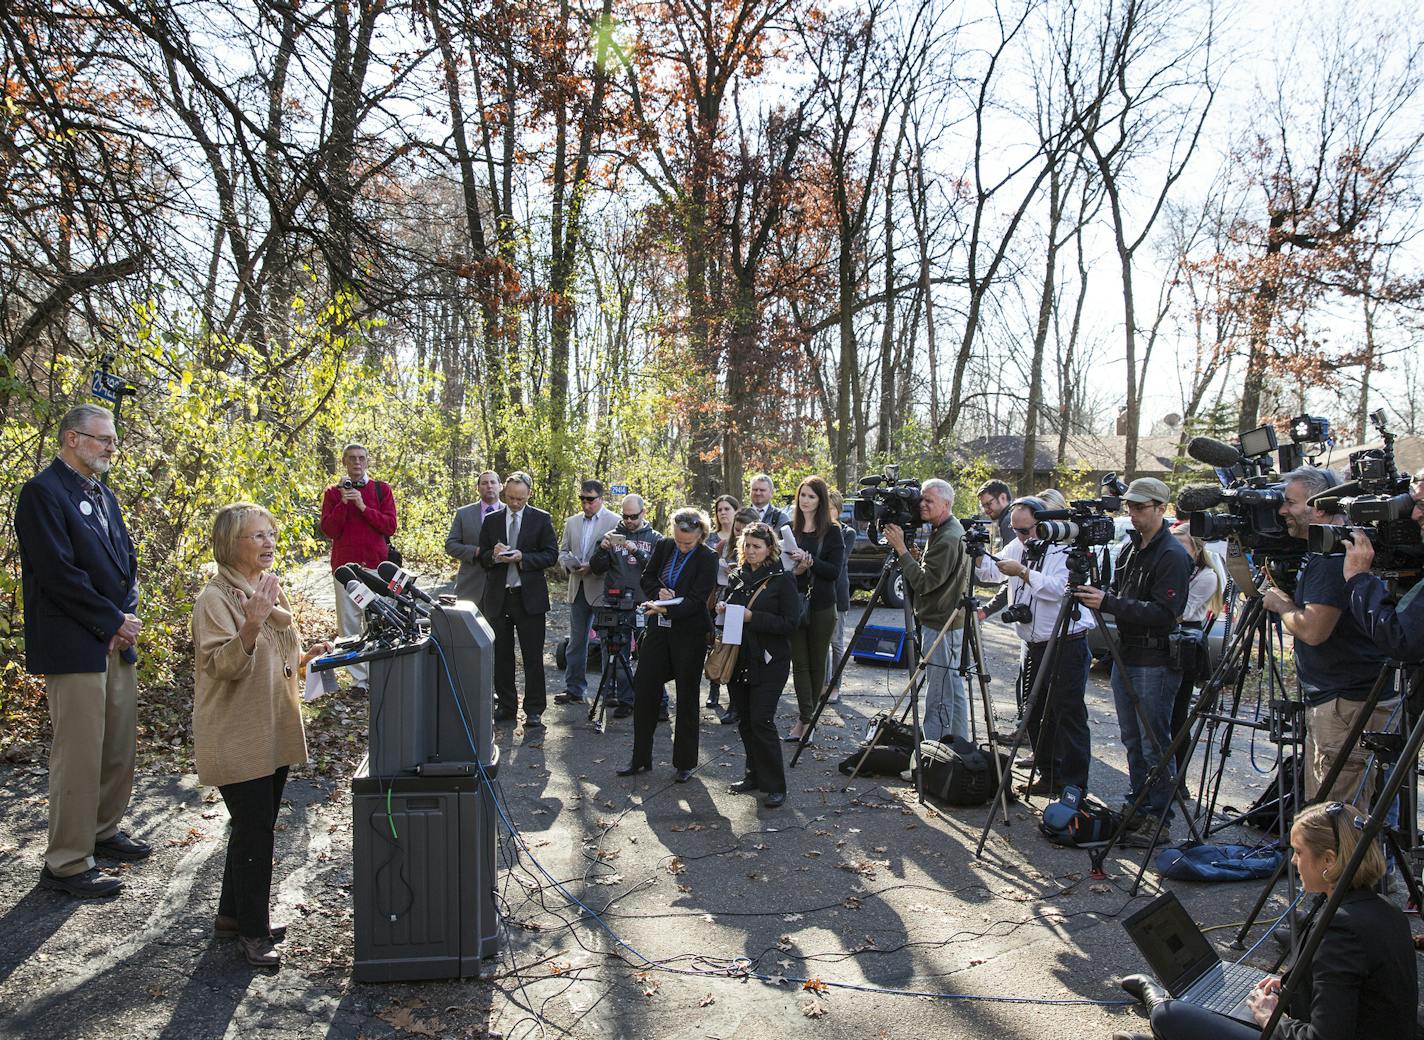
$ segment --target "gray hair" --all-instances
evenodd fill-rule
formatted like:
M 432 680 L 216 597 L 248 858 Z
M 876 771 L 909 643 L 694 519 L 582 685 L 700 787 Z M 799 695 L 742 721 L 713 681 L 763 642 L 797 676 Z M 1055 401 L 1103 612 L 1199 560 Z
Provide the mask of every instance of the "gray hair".
M 1284 474 L 1281 479 L 1284 484 L 1301 482 L 1306 493 L 1306 498 L 1309 499 L 1338 486 L 1342 482 L 1339 474 L 1328 468 L 1302 465 Z
M 921 492 L 933 490 L 944 499 L 949 509 L 953 508 L 955 493 L 953 486 L 945 480 L 937 478 L 932 478 L 923 482 L 921 486 Z
M 517 482 L 524 484 L 527 490 L 532 494 L 532 478 L 527 472 L 517 470 L 512 472 L 505 478 L 504 483 Z
M 341 458 L 344 459 L 348 453 L 355 450 L 365 451 L 369 458 L 369 450 L 364 444 L 353 441 L 348 443 L 342 448 Z
M 80 428 L 88 424 L 89 420 L 100 419 L 106 419 L 112 422 L 113 415 L 110 410 L 101 406 L 89 404 L 82 404 L 73 407 L 67 411 L 61 419 L 58 430 L 59 443 L 63 447 L 65 435 L 72 430 L 83 432 Z
M 758 473 L 752 477 L 748 483 L 748 488 L 760 482 L 765 482 L 774 492 L 775 486 L 773 480 L 767 473 Z

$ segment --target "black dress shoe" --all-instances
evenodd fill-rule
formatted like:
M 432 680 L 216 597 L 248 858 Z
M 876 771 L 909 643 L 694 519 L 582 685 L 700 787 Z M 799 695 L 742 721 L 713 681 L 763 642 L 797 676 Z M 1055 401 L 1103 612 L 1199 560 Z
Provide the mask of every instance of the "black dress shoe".
M 152 852 L 152 848 L 148 843 L 132 838 L 121 830 L 108 838 L 95 842 L 95 854 L 108 858 L 125 861 L 138 861 L 148 858 Z
M 764 801 L 765 808 L 772 809 L 781 807 L 786 802 L 786 793 L 783 791 L 769 793 Z
M 1119 983 L 1121 988 L 1140 1002 L 1149 1014 L 1156 1006 L 1171 998 L 1168 993 L 1153 979 L 1143 974 L 1134 974 L 1122 978 Z
M 631 706 L 624 704 L 618 704 L 613 713 L 614 719 L 623 719 L 631 716 L 633 713 Z
M 755 794 L 760 790 L 759 785 L 755 780 L 745 779 L 731 784 L 727 789 L 729 793 L 738 794 Z
M 668 708 L 665 706 L 659 709 L 658 721 L 663 722 L 671 722 L 671 717 Z
M 553 698 L 556 703 L 563 704 L 581 704 L 585 703 L 584 697 L 575 695 L 565 692 L 557 695 Z
M 123 889 L 123 882 L 119 879 L 103 874 L 96 868 L 91 868 L 77 875 L 63 877 L 55 876 L 46 865 L 42 870 L 39 883 L 42 888 L 63 892 L 76 898 L 103 898 L 116 895 Z
M 213 930 L 213 935 L 218 938 L 235 938 L 239 935 L 237 918 L 218 915 L 215 919 Z M 277 943 L 285 939 L 287 932 L 287 926 L 283 924 L 270 925 L 268 935 L 272 942 Z
M 681 784 L 690 781 L 693 774 L 691 769 L 679 769 L 675 771 L 674 782 Z
M 616 770 L 616 775 L 623 777 L 631 776 L 642 772 L 651 771 L 651 764 L 630 763 L 628 766 Z
M 497 710 L 492 717 L 495 722 L 507 722 L 514 721 L 517 717 L 516 712 L 512 711 Z
M 721 716 L 720 725 L 737 725 L 740 721 L 740 716 L 734 711 L 729 711 Z
M 538 729 L 545 728 L 540 714 L 526 714 L 524 726 L 525 730 L 534 729 Z

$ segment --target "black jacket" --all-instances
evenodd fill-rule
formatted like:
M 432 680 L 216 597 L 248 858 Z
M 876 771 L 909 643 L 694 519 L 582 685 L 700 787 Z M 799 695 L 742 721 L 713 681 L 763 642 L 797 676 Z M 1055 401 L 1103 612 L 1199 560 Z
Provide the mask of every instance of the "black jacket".
M 19 543 L 22 571 L 27 669 L 33 674 L 59 674 L 107 671 L 108 643 L 124 622 L 126 613 L 138 613 L 137 559 L 116 498 L 105 486 L 99 485 L 111 527 L 107 534 L 84 490 L 83 479 L 58 458 L 21 488 L 14 521 Z M 137 661 L 132 647 L 120 655 L 128 663 Z
M 1125 662 L 1130 665 L 1159 666 L 1168 664 L 1167 637 L 1176 626 L 1186 606 L 1192 563 L 1189 553 L 1170 532 L 1164 519 L 1161 529 L 1144 548 L 1135 529 L 1130 534 L 1130 543 L 1118 556 L 1113 588 L 1104 598 L 1101 611 L 1115 617 Z
M 832 524 L 824 538 L 818 539 L 812 533 L 796 532 L 797 545 L 813 557 L 810 569 L 796 577 L 797 587 L 803 595 L 808 595 L 810 611 L 817 611 L 836 607 L 836 586 L 845 562 L 845 544 L 838 527 Z
M 851 593 L 848 568 L 851 554 L 855 545 L 856 533 L 854 526 L 850 524 L 842 524 L 835 529 L 841 534 L 845 552 L 843 557 L 840 574 L 836 583 L 836 607 L 838 611 L 845 612 L 850 610 L 851 602 Z
M 1288 1040 L 1332 1040 L 1339 1037 L 1354 1040 L 1398 1040 L 1415 1036 L 1418 999 L 1418 982 L 1409 923 L 1398 908 L 1369 889 L 1357 888 L 1346 894 L 1333 917 L 1311 963 L 1303 969 L 1306 974 L 1275 1034 Z
M 1424 593 L 1416 595 L 1402 608 L 1390 594 L 1383 581 L 1371 573 L 1355 575 L 1346 584 L 1351 613 L 1358 624 L 1369 636 L 1378 650 L 1396 660 L 1411 663 L 1424 662 Z
M 749 622 L 744 626 L 737 670 L 739 674 L 779 661 L 790 661 L 790 636 L 803 618 L 805 599 L 798 591 L 791 574 L 783 569 L 778 558 L 774 557 L 754 571 L 742 566 L 730 574 L 726 602 L 745 607 L 760 589 Z M 771 662 L 766 661 L 766 654 L 770 654 Z
M 486 616 L 497 617 L 503 614 L 508 567 L 517 565 L 520 575 L 519 591 L 524 609 L 531 614 L 548 613 L 550 606 L 545 570 L 557 563 L 558 545 L 550 514 L 526 504 L 521 517 L 517 549 L 524 554 L 518 565 L 495 561 L 493 549 L 495 545 L 506 541 L 508 510 L 503 508 L 487 515 L 481 528 L 479 561 L 488 572 L 481 608 Z
M 668 608 L 667 613 L 674 629 L 686 632 L 706 632 L 711 630 L 712 622 L 707 603 L 716 584 L 717 570 L 717 556 L 712 550 L 699 543 L 693 549 L 671 589 L 683 599 L 681 603 Z M 643 571 L 641 584 L 647 600 L 656 600 L 663 585 L 661 573 L 678 548 L 673 537 L 665 537 L 657 543 L 649 560 Z M 650 632 L 657 623 L 651 615 L 648 622 Z

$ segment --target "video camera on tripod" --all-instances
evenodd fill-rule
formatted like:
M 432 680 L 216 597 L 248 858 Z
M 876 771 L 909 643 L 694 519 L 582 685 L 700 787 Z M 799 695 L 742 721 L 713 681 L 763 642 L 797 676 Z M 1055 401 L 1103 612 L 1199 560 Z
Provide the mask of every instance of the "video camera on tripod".
M 867 536 L 876 545 L 881 544 L 881 531 L 886 524 L 899 525 L 911 538 L 922 522 L 919 513 L 921 498 L 921 483 L 917 479 L 899 479 L 899 464 L 886 466 L 883 474 L 862 477 L 859 482 L 861 489 L 859 496 L 853 502 L 853 515 L 856 522 L 865 522 Z
M 1384 410 L 1380 409 L 1370 415 L 1372 422 L 1382 437 L 1383 447 L 1354 451 L 1350 456 L 1350 480 L 1310 499 L 1310 504 L 1324 512 L 1344 514 L 1349 522 L 1345 525 L 1310 525 L 1308 544 L 1311 552 L 1330 554 L 1344 553 L 1345 544 L 1352 541 L 1358 528 L 1376 549 L 1372 570 L 1391 572 L 1424 567 L 1424 537 L 1411 516 L 1416 504 L 1410 490 L 1412 478 L 1397 471 L 1394 452 L 1394 435 L 1387 430 Z
M 1119 512 L 1122 507 L 1122 497 L 1127 491 L 1127 485 L 1120 480 L 1115 472 L 1102 477 L 1101 488 L 1106 494 L 1094 499 L 1071 501 L 1069 510 L 1035 510 L 1036 533 L 1043 546 L 1037 550 L 1040 554 L 1046 551 L 1048 545 L 1066 545 L 1082 550 L 1113 544 L 1117 536 L 1115 519 L 1109 514 Z
M 645 615 L 638 607 L 638 589 L 633 587 L 605 586 L 603 605 L 595 608 L 592 627 L 606 643 L 612 637 L 621 634 L 625 637 L 630 634 L 645 627 Z

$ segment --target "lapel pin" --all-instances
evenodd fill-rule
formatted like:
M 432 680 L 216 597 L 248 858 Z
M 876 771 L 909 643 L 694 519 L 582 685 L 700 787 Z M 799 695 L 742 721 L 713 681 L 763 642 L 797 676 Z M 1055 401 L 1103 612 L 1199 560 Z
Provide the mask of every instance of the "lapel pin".
M 93 513 L 93 508 L 89 501 L 86 500 L 79 503 L 79 507 L 82 514 L 87 517 Z

